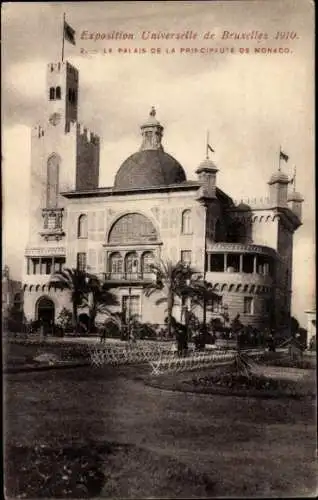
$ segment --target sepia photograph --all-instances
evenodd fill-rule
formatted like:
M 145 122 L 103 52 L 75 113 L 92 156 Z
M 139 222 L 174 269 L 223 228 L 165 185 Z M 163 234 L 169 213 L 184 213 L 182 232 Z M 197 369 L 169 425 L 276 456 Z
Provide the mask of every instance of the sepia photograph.
M 169 1 L 6 2 L 2 3 L 2 292 L 3 466 L 4 496 L 9 499 L 259 498 L 317 497 L 317 436 L 315 228 L 314 3 L 308 0 L 245 0 Z

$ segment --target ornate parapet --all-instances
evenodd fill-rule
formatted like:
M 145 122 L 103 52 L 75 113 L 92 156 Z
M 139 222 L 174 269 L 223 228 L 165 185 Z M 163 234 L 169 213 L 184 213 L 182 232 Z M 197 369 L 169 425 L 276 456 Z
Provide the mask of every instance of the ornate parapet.
M 52 256 L 65 257 L 66 253 L 66 249 L 64 246 L 60 246 L 50 247 L 46 246 L 44 247 L 27 247 L 25 251 L 25 256 L 28 257 L 50 257 Z
M 261 245 L 247 244 L 235 243 L 219 242 L 217 243 L 212 243 L 208 244 L 207 248 L 207 252 L 212 253 L 227 253 L 256 254 L 260 254 L 265 256 L 269 256 L 278 259 L 279 257 L 278 253 L 272 248 L 267 246 Z

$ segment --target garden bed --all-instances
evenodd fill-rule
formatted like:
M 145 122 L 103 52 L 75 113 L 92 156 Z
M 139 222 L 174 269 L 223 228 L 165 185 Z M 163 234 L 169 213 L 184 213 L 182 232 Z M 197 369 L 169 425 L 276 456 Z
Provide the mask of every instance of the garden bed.
M 305 398 L 314 399 L 316 395 L 314 377 L 304 377 L 295 373 L 292 369 L 292 373 L 288 373 L 288 368 L 285 373 L 280 373 L 274 368 L 272 374 L 269 366 L 263 368 L 257 373 L 246 373 L 238 371 L 234 364 L 225 366 L 219 366 L 211 369 L 201 370 L 191 376 L 185 374 L 177 374 L 173 377 L 167 374 L 149 378 L 146 383 L 156 388 L 185 392 L 209 394 L 250 397 L 269 398 L 293 398 L 298 399 Z
M 10 373 L 35 369 L 35 370 L 44 368 L 53 367 L 51 368 L 70 366 L 81 364 L 88 364 L 90 361 L 88 348 L 84 345 L 59 345 L 40 343 L 14 343 L 8 342 L 4 349 L 3 364 L 3 371 Z

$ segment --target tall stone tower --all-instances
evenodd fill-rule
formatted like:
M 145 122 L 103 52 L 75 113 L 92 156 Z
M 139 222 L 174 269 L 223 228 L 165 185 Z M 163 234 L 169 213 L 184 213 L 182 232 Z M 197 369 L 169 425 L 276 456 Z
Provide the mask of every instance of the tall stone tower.
M 35 126 L 32 131 L 31 148 L 30 230 L 29 235 L 29 244 L 41 244 L 45 240 L 59 240 L 63 238 L 65 225 L 64 200 L 60 193 L 65 191 L 94 189 L 98 187 L 99 173 L 99 160 L 100 144 L 99 137 L 78 123 L 79 85 L 79 75 L 77 69 L 68 62 L 48 63 L 42 123 Z
M 99 172 L 100 141 L 98 136 L 92 133 L 78 122 L 79 98 L 79 71 L 67 61 L 47 64 L 46 82 L 43 107 L 43 115 L 40 123 L 33 127 L 31 137 L 30 207 L 29 216 L 29 236 L 24 260 L 23 279 L 25 294 L 24 310 L 27 317 L 40 317 L 39 306 L 42 300 L 44 310 L 47 305 L 43 301 L 43 292 L 54 303 L 54 298 L 47 286 L 51 274 L 62 269 L 66 262 L 65 236 L 67 224 L 66 199 L 60 194 L 66 191 L 94 189 L 98 187 Z M 52 306 L 51 313 L 56 317 L 57 309 Z

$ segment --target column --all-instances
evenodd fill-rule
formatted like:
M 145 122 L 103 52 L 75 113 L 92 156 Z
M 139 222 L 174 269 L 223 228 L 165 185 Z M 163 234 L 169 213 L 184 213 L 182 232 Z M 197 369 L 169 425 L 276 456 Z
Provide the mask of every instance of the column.
M 240 254 L 239 259 L 239 272 L 242 273 L 243 271 L 243 254 Z
M 253 262 L 253 274 L 256 274 L 257 272 L 257 255 L 254 255 Z
M 224 272 L 226 272 L 227 268 L 227 255 L 228 254 L 224 253 Z

